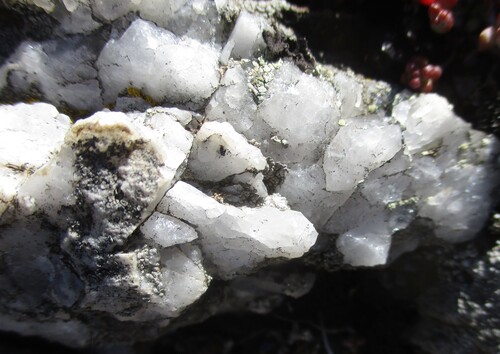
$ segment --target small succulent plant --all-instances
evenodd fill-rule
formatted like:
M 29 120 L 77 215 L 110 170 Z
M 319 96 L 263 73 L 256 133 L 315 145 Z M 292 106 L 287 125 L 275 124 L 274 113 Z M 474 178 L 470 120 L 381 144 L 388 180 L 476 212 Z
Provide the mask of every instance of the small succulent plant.
M 430 92 L 433 90 L 435 83 L 442 76 L 442 68 L 438 65 L 429 64 L 429 60 L 421 56 L 417 56 L 409 60 L 406 66 L 405 71 L 402 76 L 401 81 L 414 90 L 418 90 L 425 93 Z
M 492 26 L 487 27 L 480 33 L 478 43 L 478 50 L 488 50 L 496 47 L 500 49 L 500 14 L 498 14 L 496 18 L 496 24 Z
M 454 24 L 454 18 L 452 10 L 457 4 L 459 0 L 420 0 L 420 4 L 428 7 L 428 12 L 430 23 L 431 28 L 437 33 L 442 34 L 449 32 L 453 28 Z

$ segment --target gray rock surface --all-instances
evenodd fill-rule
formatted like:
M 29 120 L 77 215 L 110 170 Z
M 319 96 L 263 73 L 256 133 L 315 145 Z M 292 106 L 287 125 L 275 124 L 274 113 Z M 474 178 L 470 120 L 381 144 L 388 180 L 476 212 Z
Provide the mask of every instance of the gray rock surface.
M 457 353 L 496 353 L 500 351 L 500 319 L 498 315 L 500 308 L 500 293 L 498 287 L 500 280 L 500 246 L 498 242 L 485 253 L 479 247 L 471 245 L 460 251 L 449 254 L 440 254 L 438 259 L 437 276 L 438 283 L 419 297 L 420 311 L 423 317 L 412 336 L 412 341 L 427 352 L 432 353 L 452 352 Z

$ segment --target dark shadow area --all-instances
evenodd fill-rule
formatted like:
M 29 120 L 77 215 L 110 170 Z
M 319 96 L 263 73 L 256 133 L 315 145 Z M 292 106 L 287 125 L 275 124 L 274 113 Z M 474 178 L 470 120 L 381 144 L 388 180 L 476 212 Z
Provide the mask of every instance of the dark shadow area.
M 319 273 L 316 285 L 310 293 L 297 300 L 289 299 L 277 309 L 268 315 L 238 314 L 217 316 L 200 324 L 181 329 L 160 339 L 148 347 L 148 353 L 202 353 L 207 354 L 228 353 L 298 353 L 333 353 L 416 353 L 412 347 L 405 343 L 403 334 L 416 322 L 417 314 L 412 303 L 394 296 L 379 285 L 377 270 L 361 270 L 332 273 Z

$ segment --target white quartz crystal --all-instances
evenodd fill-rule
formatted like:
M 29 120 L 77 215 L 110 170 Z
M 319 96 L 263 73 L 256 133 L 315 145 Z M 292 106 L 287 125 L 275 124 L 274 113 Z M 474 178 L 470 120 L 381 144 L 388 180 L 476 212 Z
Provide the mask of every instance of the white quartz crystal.
M 20 186 L 28 176 L 48 162 L 51 157 L 58 152 L 70 125 L 69 117 L 59 113 L 55 107 L 44 103 L 31 104 L 19 104 L 12 106 L 0 106 L 0 217 L 16 194 Z
M 195 240 L 197 237 L 197 233 L 193 228 L 177 219 L 161 213 L 154 212 L 145 222 L 140 228 L 145 237 L 153 240 L 163 247 L 167 247 L 182 243 L 186 243 Z
M 259 149 L 251 145 L 246 141 L 245 137 L 237 133 L 229 123 L 207 122 L 201 128 L 195 137 L 192 152 L 190 156 L 189 168 L 199 180 L 219 181 L 229 176 L 242 173 L 246 171 L 262 171 L 266 166 L 266 160 Z
M 374 266 L 386 263 L 390 246 L 390 235 L 384 234 L 378 234 L 373 232 L 368 229 L 354 229 L 346 233 L 341 235 L 337 241 L 337 246 L 339 250 L 344 256 L 344 262 L 354 266 Z
M 278 65 L 265 64 L 260 67 L 258 62 L 253 62 L 250 70 L 257 78 L 250 75 L 237 66 L 228 70 L 223 80 L 223 84 L 213 97 L 207 108 L 207 117 L 211 120 L 226 121 L 232 124 L 238 132 L 242 133 L 249 139 L 254 139 L 262 143 L 262 149 L 264 154 L 282 162 L 291 163 L 310 162 L 318 157 L 318 148 L 332 136 L 338 128 L 337 121 L 339 117 L 339 111 L 334 105 L 333 97 L 334 93 L 333 87 L 324 81 L 302 72 L 293 64 L 288 62 Z M 252 99 L 252 92 L 244 81 L 251 81 L 252 89 L 257 91 L 262 102 L 257 106 Z
M 162 272 L 166 295 L 166 301 L 172 313 L 177 315 L 184 309 L 200 298 L 208 288 L 210 278 L 206 273 L 201 263 L 202 257 L 200 249 L 195 246 L 185 245 L 179 248 L 168 248 L 161 251 L 161 258 Z
M 276 72 L 270 84 L 264 100 L 259 108 L 256 120 L 264 123 L 262 131 L 254 132 L 260 135 L 261 139 L 266 141 L 266 146 L 262 149 L 274 158 L 287 163 L 292 162 L 303 163 L 315 160 L 318 148 L 334 134 L 337 129 L 338 112 L 333 105 L 333 88 L 325 82 L 304 73 L 302 73 L 295 65 L 286 62 Z M 272 139 L 274 135 L 278 140 Z
M 435 147 L 440 138 L 452 131 L 465 125 L 463 121 L 457 119 L 447 101 L 442 97 L 432 94 L 420 96 L 417 100 L 400 103 L 394 110 L 394 117 L 405 127 L 404 136 L 404 140 L 408 153 L 412 154 L 426 149 Z
M 156 26 L 151 22 L 136 20 L 118 40 L 110 40 L 102 51 L 97 61 L 97 66 L 99 70 L 99 77 L 103 85 L 105 102 L 114 102 L 121 92 L 126 92 L 129 87 L 139 89 L 146 95 L 152 97 L 155 101 L 182 104 L 199 104 L 206 100 L 217 87 L 219 82 L 218 61 L 219 52 L 211 46 L 192 39 L 182 39 L 177 37 L 172 33 Z
M 185 36 L 207 42 L 218 42 L 221 29 L 220 18 L 214 0 L 174 0 L 170 1 L 158 0 L 141 0 L 137 7 L 141 18 L 154 22 L 159 26 L 167 29 L 180 36 Z
M 344 119 L 346 118 L 355 117 L 363 114 L 365 109 L 363 102 L 363 84 L 358 81 L 351 73 L 338 70 L 335 70 L 335 74 L 332 79 L 332 84 L 335 88 L 334 102 L 336 107 L 340 110 L 341 115 Z
M 288 172 L 285 180 L 278 190 L 281 194 L 285 196 L 294 209 L 301 211 L 316 227 L 320 231 L 322 226 L 341 205 L 343 205 L 352 193 L 352 190 L 341 192 L 332 192 L 327 190 L 325 184 L 325 173 L 322 167 L 318 163 L 311 166 L 304 166 L 298 165 L 291 167 Z
M 368 114 L 376 108 L 366 107 L 367 91 L 385 90 L 385 86 L 367 82 L 365 86 L 354 74 L 337 70 L 326 81 L 301 73 L 291 62 L 275 65 L 258 60 L 250 63 L 230 64 L 219 88 L 207 107 L 207 118 L 212 121 L 225 121 L 233 125 L 237 131 L 258 142 L 263 154 L 287 166 L 284 180 L 275 189 L 286 198 L 293 209 L 301 211 L 315 226 L 317 230 L 339 235 L 338 244 L 348 264 L 370 266 L 386 263 L 391 254 L 391 242 L 393 234 L 411 227 L 412 223 L 421 219 L 432 220 L 434 227 L 431 232 L 437 237 L 456 242 L 465 240 L 477 233 L 487 218 L 487 213 L 479 215 L 479 210 L 487 209 L 491 202 L 489 194 L 494 183 L 491 178 L 493 158 L 497 143 L 481 133 L 471 133 L 470 127 L 457 117 L 446 100 L 434 94 L 420 95 L 395 105 L 391 118 L 380 112 Z M 407 238 L 408 243 L 400 242 L 394 254 L 415 248 L 419 238 Z
M 337 134 L 332 140 L 325 151 L 323 164 L 326 175 L 326 190 L 338 192 L 353 190 L 359 182 L 365 178 L 370 171 L 380 166 L 392 158 L 402 147 L 401 131 L 399 126 L 388 124 L 379 118 L 367 119 L 354 118 L 346 123 L 346 125 L 340 128 Z
M 215 121 L 229 122 L 235 129 L 239 133 L 244 134 L 248 137 L 252 136 L 251 129 L 254 123 L 254 119 L 257 109 L 257 105 L 253 99 L 252 94 L 248 88 L 246 73 L 242 66 L 238 65 L 233 67 L 228 68 L 221 82 L 221 86 L 214 94 L 206 109 L 206 115 L 208 120 Z
M 337 246 L 343 255 L 346 263 L 356 266 L 372 266 L 387 263 L 391 246 L 391 235 L 395 232 L 405 228 L 415 219 L 415 201 L 410 198 L 403 202 L 410 184 L 410 178 L 391 169 L 392 162 L 373 172 L 362 185 L 333 215 L 324 228 L 330 233 L 339 234 L 337 241 Z
M 221 204 L 186 183 L 178 182 L 166 195 L 158 210 L 164 213 L 168 213 L 189 223 L 195 227 L 200 236 L 201 247 L 209 261 L 215 265 L 218 275 L 224 278 L 251 271 L 258 263 L 268 258 L 294 258 L 302 256 L 315 242 L 317 234 L 312 225 L 301 213 L 290 210 L 282 210 L 268 206 L 256 208 L 238 208 Z
M 493 178 L 495 167 L 493 158 L 499 149 L 496 140 L 474 131 L 454 114 L 451 107 L 446 100 L 432 94 L 418 97 L 398 104 L 394 109 L 393 114 L 402 127 L 405 154 L 399 153 L 389 162 L 370 173 L 356 193 L 331 217 L 324 230 L 330 233 L 341 234 L 336 243 L 348 264 L 369 266 L 386 263 L 391 249 L 391 235 L 400 230 L 411 229 L 411 223 L 421 218 L 432 221 L 434 227 L 429 232 L 450 242 L 459 242 L 472 238 L 484 225 L 487 215 L 480 212 L 491 205 L 490 192 L 495 183 Z M 415 249 L 419 239 L 407 238 L 407 242 L 400 243 L 394 253 Z M 390 135 L 385 133 L 383 143 L 388 144 Z M 345 145 L 350 147 L 353 143 Z
M 251 14 L 245 11 L 242 11 L 237 20 L 229 38 L 226 43 L 221 53 L 220 62 L 227 65 L 229 58 L 240 59 L 247 59 L 258 56 L 259 52 L 265 48 L 265 44 L 262 35 L 264 29 L 270 30 L 270 26 L 265 21 L 265 19 L 257 15 Z
M 482 133 L 470 130 L 470 126 L 455 115 L 447 101 L 433 93 L 432 95 L 423 95 L 414 100 L 401 103 L 394 109 L 408 109 L 409 113 L 405 121 L 404 139 L 409 141 L 408 148 L 410 154 L 415 160 L 415 167 L 409 170 L 414 180 L 414 188 L 417 194 L 422 196 L 419 215 L 429 218 L 435 222 L 437 236 L 451 242 L 459 242 L 472 238 L 484 225 L 488 215 L 480 211 L 487 209 L 491 202 L 490 192 L 496 183 L 494 176 L 497 167 L 492 159 L 498 152 L 498 141 Z M 435 150 L 421 151 L 426 148 Z M 429 111 L 429 106 L 436 107 Z

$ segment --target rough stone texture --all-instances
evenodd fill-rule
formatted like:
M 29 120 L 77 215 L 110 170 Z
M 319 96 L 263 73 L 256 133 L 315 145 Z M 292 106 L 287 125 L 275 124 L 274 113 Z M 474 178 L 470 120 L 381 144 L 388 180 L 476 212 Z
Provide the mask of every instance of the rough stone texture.
M 456 272 L 461 272 L 463 277 L 468 273 L 473 280 L 470 284 L 464 279 L 460 282 L 451 272 L 442 273 L 443 283 L 437 288 L 424 295 L 420 300 L 421 308 L 424 318 L 420 324 L 414 339 L 417 344 L 431 353 L 438 353 L 449 350 L 457 352 L 457 348 L 461 348 L 459 353 L 492 353 L 500 351 L 499 334 L 500 320 L 498 316 L 500 297 L 498 290 L 498 284 L 500 280 L 500 246 L 497 245 L 484 255 L 478 257 L 472 249 L 455 255 L 450 263 L 444 265 L 445 269 L 452 269 Z M 435 297 L 440 296 L 439 303 Z
M 35 125 L 36 130 L 24 130 L 25 138 L 18 141 L 47 146 L 25 161 L 37 172 L 20 180 L 18 190 L 3 216 L 0 234 L 3 259 L 7 269 L 2 275 L 3 294 L 2 329 L 41 335 L 69 345 L 84 345 L 95 340 L 125 341 L 154 336 L 206 291 L 212 276 L 229 279 L 239 274 L 249 273 L 274 258 L 298 258 L 313 245 L 317 234 L 310 222 L 298 212 L 287 210 L 286 202 L 280 204 L 271 197 L 266 206 L 253 209 L 221 204 L 194 187 L 180 181 L 169 191 L 156 212 L 155 208 L 167 191 L 183 173 L 194 138 L 178 121 L 188 125 L 193 115 L 177 110 L 152 109 L 142 114 L 136 113 L 100 112 L 69 127 L 69 120 L 50 105 L 40 104 L 34 106 L 19 105 L 5 108 L 3 135 L 16 128 L 11 117 L 13 111 L 29 118 L 34 108 L 41 111 L 40 125 Z M 228 139 L 228 155 L 233 153 L 244 162 L 257 158 L 257 165 L 250 163 L 249 169 L 264 169 L 266 161 L 258 149 L 250 145 L 226 123 L 221 136 Z M 127 339 L 121 327 L 103 332 L 102 322 L 148 324 L 151 333 L 146 334 L 142 331 Z M 48 134 L 60 135 L 57 149 L 47 142 Z M 230 175 L 240 171 L 232 171 L 232 159 L 221 163 L 220 170 L 228 169 Z M 259 183 L 251 173 L 247 176 L 238 176 L 242 183 Z M 8 144 L 5 156 L 10 157 L 17 148 L 15 144 Z M 29 281 L 32 274 L 37 278 L 36 282 Z M 23 130 L 13 130 L 22 136 Z M 207 124 L 207 128 L 220 123 Z
M 243 308 L 265 314 L 285 296 L 299 296 L 309 290 L 314 278 L 302 269 L 289 273 L 279 265 L 306 255 L 319 268 L 384 266 L 422 245 L 463 242 L 472 239 L 488 221 L 493 191 L 498 186 L 498 140 L 474 129 L 455 114 L 451 105 L 437 94 L 397 95 L 389 84 L 367 79 L 348 71 L 309 62 L 307 71 L 288 51 L 269 46 L 278 38 L 295 41 L 294 34 L 277 22 L 283 10 L 295 10 L 285 2 L 225 1 L 36 1 L 23 1 L 40 8 L 58 21 L 52 37 L 39 41 L 24 41 L 0 67 L 0 88 L 11 97 L 37 98 L 55 104 L 0 106 L 0 194 L 0 269 L 1 329 L 41 336 L 73 346 L 154 338 L 167 329 L 207 318 L 212 314 Z M 448 311 L 472 320 L 486 349 L 498 336 L 484 315 L 491 307 L 482 308 L 475 288 L 461 287 L 456 298 L 460 307 Z M 474 275 L 488 294 L 495 271 L 496 248 L 482 261 L 474 261 Z M 79 117 L 94 114 L 71 125 L 68 117 L 59 113 L 58 108 Z M 423 347 L 429 346 L 424 333 L 415 339 Z M 280 275 L 292 285 L 279 284 Z M 488 273 L 480 268 L 489 263 Z
M 458 248 L 435 248 L 425 252 L 420 251 L 406 259 L 402 259 L 396 263 L 397 267 L 390 269 L 388 273 L 380 276 L 385 287 L 398 296 L 415 301 L 419 315 L 417 322 L 409 334 L 411 341 L 424 352 L 434 354 L 446 352 L 467 353 L 497 353 L 500 349 L 498 312 L 500 303 L 498 285 L 500 279 L 499 258 L 500 246 L 493 238 L 498 235 L 498 230 L 485 238 Z
M 9 317 L 2 321 L 2 329 L 13 329 L 23 319 L 26 308 L 44 300 L 44 307 L 23 325 L 38 328 L 44 320 L 52 324 L 54 332 L 59 332 L 61 327 L 65 327 L 65 336 L 58 339 L 69 345 L 88 343 L 95 329 L 71 318 L 80 312 L 87 313 L 95 311 L 119 321 L 152 321 L 163 327 L 186 306 L 197 299 L 206 289 L 210 278 L 202 268 L 199 248 L 189 244 L 190 238 L 167 244 L 148 243 L 154 236 L 143 238 L 133 232 L 151 213 L 173 180 L 187 156 L 179 161 L 177 150 L 162 143 L 157 134 L 145 126 L 136 127 L 124 113 L 103 112 L 78 122 L 71 127 L 58 154 L 46 165 L 23 183 L 17 195 L 17 204 L 11 207 L 2 221 L 8 224 L 2 227 L 2 250 L 8 250 L 3 260 L 12 266 L 5 275 L 4 282 L 13 283 L 2 296 Z M 30 285 L 28 278 L 35 272 L 38 282 Z M 182 242 L 182 247 L 167 247 Z M 15 296 L 20 290 L 25 298 Z M 143 227 L 142 232 L 150 231 Z

